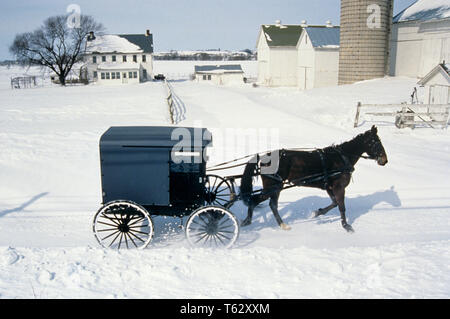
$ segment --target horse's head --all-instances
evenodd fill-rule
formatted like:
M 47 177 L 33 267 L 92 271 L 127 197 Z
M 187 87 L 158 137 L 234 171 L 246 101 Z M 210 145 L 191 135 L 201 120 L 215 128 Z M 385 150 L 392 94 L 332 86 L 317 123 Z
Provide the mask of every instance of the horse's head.
M 364 133 L 364 137 L 365 151 L 370 159 L 376 160 L 379 165 L 384 166 L 388 161 L 386 153 L 380 139 L 377 134 L 377 129 L 374 124 L 371 129 Z

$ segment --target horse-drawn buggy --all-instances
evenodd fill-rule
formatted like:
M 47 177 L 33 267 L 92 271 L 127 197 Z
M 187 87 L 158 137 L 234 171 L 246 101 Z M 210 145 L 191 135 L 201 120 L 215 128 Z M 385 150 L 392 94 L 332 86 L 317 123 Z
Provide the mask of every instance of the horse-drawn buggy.
M 281 190 L 297 186 L 317 187 L 326 190 L 332 202 L 329 206 L 316 210 L 314 216 L 324 215 L 335 206 L 340 208 L 342 226 L 351 233 L 354 229 L 346 222 L 344 201 L 345 187 L 349 184 L 354 167 L 359 158 L 363 157 L 376 160 L 380 166 L 387 164 L 387 157 L 375 127 L 347 142 L 320 149 L 309 150 L 301 149 L 285 149 L 246 156 L 242 159 L 251 158 L 247 163 L 235 164 L 239 159 L 219 164 L 207 170 L 206 148 L 212 145 L 212 135 L 206 128 L 164 127 L 111 127 L 100 138 L 101 177 L 103 206 L 95 214 L 93 225 L 94 236 L 103 247 L 144 249 L 151 242 L 154 231 L 152 215 L 188 217 L 184 227 L 187 240 L 192 246 L 220 247 L 229 248 L 235 243 L 239 235 L 240 225 L 244 226 L 251 223 L 254 208 L 264 200 L 270 199 L 270 207 L 280 227 L 287 230 L 291 227 L 284 224 L 278 212 L 278 200 Z M 248 217 L 240 224 L 229 208 L 240 198 L 248 207 Z M 223 177 L 207 173 L 207 171 L 222 170 L 245 165 L 243 174 Z M 255 176 L 261 177 L 263 187 L 253 191 L 252 181 Z M 235 180 L 240 179 L 240 192 L 236 192 Z
M 212 138 L 209 130 L 200 128 L 152 127 L 111 127 L 100 138 L 100 156 L 103 205 L 95 215 L 93 226 L 95 237 L 102 246 L 114 248 L 144 248 L 151 242 L 154 231 L 153 215 L 176 216 L 180 217 L 189 216 L 185 228 L 186 237 L 192 245 L 203 245 L 215 247 L 230 247 L 239 236 L 239 223 L 235 217 L 227 208 L 233 196 L 229 183 L 217 175 L 206 175 L 206 148 L 212 144 Z

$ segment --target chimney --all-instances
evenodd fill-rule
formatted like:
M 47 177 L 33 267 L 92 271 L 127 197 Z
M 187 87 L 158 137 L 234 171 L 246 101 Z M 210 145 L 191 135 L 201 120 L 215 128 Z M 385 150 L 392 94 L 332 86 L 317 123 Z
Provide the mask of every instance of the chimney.
M 281 26 L 281 20 L 276 20 L 275 23 L 276 26 Z
M 87 41 L 91 41 L 95 39 L 95 36 L 93 31 L 90 31 L 88 37 L 87 36 Z
M 330 27 L 329 28 L 333 27 L 333 26 L 330 20 L 327 20 L 326 23 L 326 27 Z
M 307 27 L 308 25 L 306 20 L 302 20 L 301 23 L 301 27 Z
M 150 31 L 148 28 L 146 31 L 146 35 L 145 33 L 146 36 L 150 36 Z

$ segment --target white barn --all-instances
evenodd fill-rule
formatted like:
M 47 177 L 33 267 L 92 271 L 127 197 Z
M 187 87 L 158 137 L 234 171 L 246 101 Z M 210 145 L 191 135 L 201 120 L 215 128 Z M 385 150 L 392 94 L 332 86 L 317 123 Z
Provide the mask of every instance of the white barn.
M 340 28 L 329 24 L 326 26 L 309 26 L 304 28 L 297 45 L 297 72 L 298 86 L 300 90 L 338 85 L 339 56 Z
M 96 82 L 100 84 L 113 84 L 136 83 L 143 82 L 152 79 L 153 75 L 153 38 L 148 29 L 145 34 L 100 35 L 97 36 L 92 33 L 88 36 L 84 57 L 88 77 L 89 81 Z
M 278 20 L 275 25 L 261 25 L 259 33 L 257 43 L 258 79 L 258 83 L 268 86 L 297 86 L 297 44 L 301 34 L 302 26 L 298 25 L 282 25 Z
M 418 82 L 418 84 L 425 87 L 425 92 L 424 103 L 429 104 L 450 104 L 450 64 L 446 64 L 442 63 L 433 68 L 429 73 Z
M 446 0 L 419 0 L 398 14 L 393 19 L 393 23 L 390 46 L 390 58 L 389 73 L 393 76 L 406 76 L 420 78 L 424 77 L 432 68 L 443 61 L 450 61 L 450 1 Z
M 198 65 L 194 66 L 195 72 L 195 78 L 197 82 L 210 82 L 219 85 L 234 83 L 243 83 L 244 79 L 244 73 L 240 64 L 228 64 L 226 65 Z

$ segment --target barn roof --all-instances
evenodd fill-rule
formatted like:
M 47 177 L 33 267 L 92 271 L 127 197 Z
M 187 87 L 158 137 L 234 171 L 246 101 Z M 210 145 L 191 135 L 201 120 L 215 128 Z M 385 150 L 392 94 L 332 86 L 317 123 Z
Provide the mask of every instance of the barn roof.
M 112 52 L 121 53 L 153 53 L 153 39 L 152 34 L 147 35 L 143 34 L 123 34 L 121 35 L 95 35 L 94 39 L 90 40 L 88 39 L 86 46 L 86 53 L 114 53 Z
M 240 64 L 227 64 L 225 65 L 195 65 L 194 68 L 196 73 L 243 73 L 243 71 Z
M 295 47 L 300 37 L 303 27 L 299 25 L 284 25 L 278 24 L 280 25 L 262 25 L 262 31 L 264 34 L 267 43 L 269 47 L 281 47 L 290 46 Z
M 305 27 L 304 29 L 307 33 L 309 37 L 314 48 L 338 48 L 340 44 L 340 27 L 315 26 Z
M 450 4 L 448 0 L 418 0 L 410 6 L 405 9 L 396 15 L 393 19 L 394 23 L 400 22 L 413 21 L 425 21 L 442 19 L 446 18 L 450 18 Z

